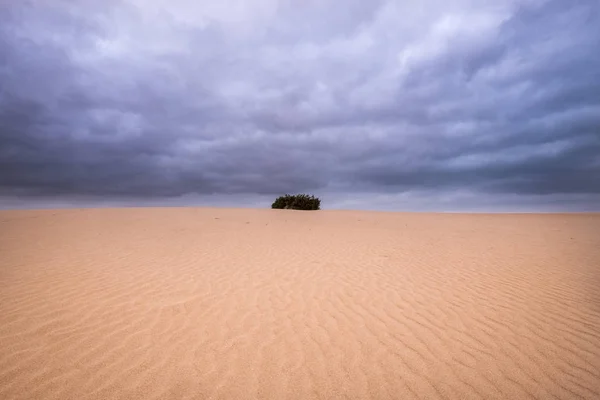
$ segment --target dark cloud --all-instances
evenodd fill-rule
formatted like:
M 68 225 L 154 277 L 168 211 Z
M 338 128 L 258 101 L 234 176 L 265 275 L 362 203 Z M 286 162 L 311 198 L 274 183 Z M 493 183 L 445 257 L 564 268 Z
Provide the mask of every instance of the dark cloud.
M 339 2 L 258 1 L 250 7 L 242 2 L 227 5 L 177 0 L 88 2 L 84 1 L 29 1 L 0 5 L 0 195 L 11 208 L 16 200 L 57 203 L 53 200 L 93 204 L 114 201 L 141 204 L 150 201 L 168 204 L 203 203 L 202 198 L 256 204 L 282 192 L 312 191 L 327 197 L 333 206 L 369 208 L 448 209 L 511 208 L 590 209 L 600 204 L 600 5 L 597 1 L 504 0 L 488 6 L 471 0 L 426 1 L 418 7 L 383 1 L 373 2 L 353 1 L 340 8 Z

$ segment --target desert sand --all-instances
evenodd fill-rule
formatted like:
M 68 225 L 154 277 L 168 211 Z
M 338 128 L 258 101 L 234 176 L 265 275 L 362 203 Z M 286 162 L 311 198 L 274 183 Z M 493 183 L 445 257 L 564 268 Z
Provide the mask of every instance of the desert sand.
M 176 208 L 0 211 L 0 399 L 527 399 L 600 399 L 600 214 L 502 214 L 426 214 L 331 211 L 311 212 L 280 210 Z

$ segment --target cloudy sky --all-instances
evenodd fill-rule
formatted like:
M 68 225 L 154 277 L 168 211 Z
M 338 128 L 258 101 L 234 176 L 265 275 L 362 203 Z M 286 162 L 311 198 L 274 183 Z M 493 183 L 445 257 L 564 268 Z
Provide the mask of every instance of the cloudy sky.
M 237 0 L 233 1 L 159 0 L 25 0 L 0 2 L 0 208 L 124 205 L 194 205 L 268 207 L 277 194 L 308 191 L 322 198 L 324 208 L 459 211 L 559 211 L 600 210 L 600 2 L 596 0 L 370 0 Z

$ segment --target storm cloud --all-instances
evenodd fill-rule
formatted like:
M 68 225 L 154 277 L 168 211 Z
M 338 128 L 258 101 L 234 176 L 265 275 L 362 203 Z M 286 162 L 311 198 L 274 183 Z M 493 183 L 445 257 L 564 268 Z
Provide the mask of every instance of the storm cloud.
M 0 4 L 0 201 L 6 207 L 65 203 L 263 205 L 285 192 L 312 192 L 324 198 L 324 207 L 381 209 L 474 210 L 584 210 L 600 208 L 600 3 L 595 0 L 503 0 L 488 2 L 470 0 L 406 2 L 394 1 L 277 1 L 273 0 L 214 2 L 175 0 L 46 1 L 30 0 Z

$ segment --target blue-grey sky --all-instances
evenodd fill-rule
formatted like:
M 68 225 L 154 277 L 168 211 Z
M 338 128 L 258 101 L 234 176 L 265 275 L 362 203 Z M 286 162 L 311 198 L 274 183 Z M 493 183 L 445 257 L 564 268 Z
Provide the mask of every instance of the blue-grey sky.
M 306 191 L 323 198 L 323 208 L 459 211 L 579 211 L 600 209 L 600 2 L 596 0 L 442 0 L 402 1 L 261 0 L 249 1 L 141 0 L 21 0 L 0 3 L 0 208 L 118 205 L 161 205 L 268 206 L 277 194 Z

